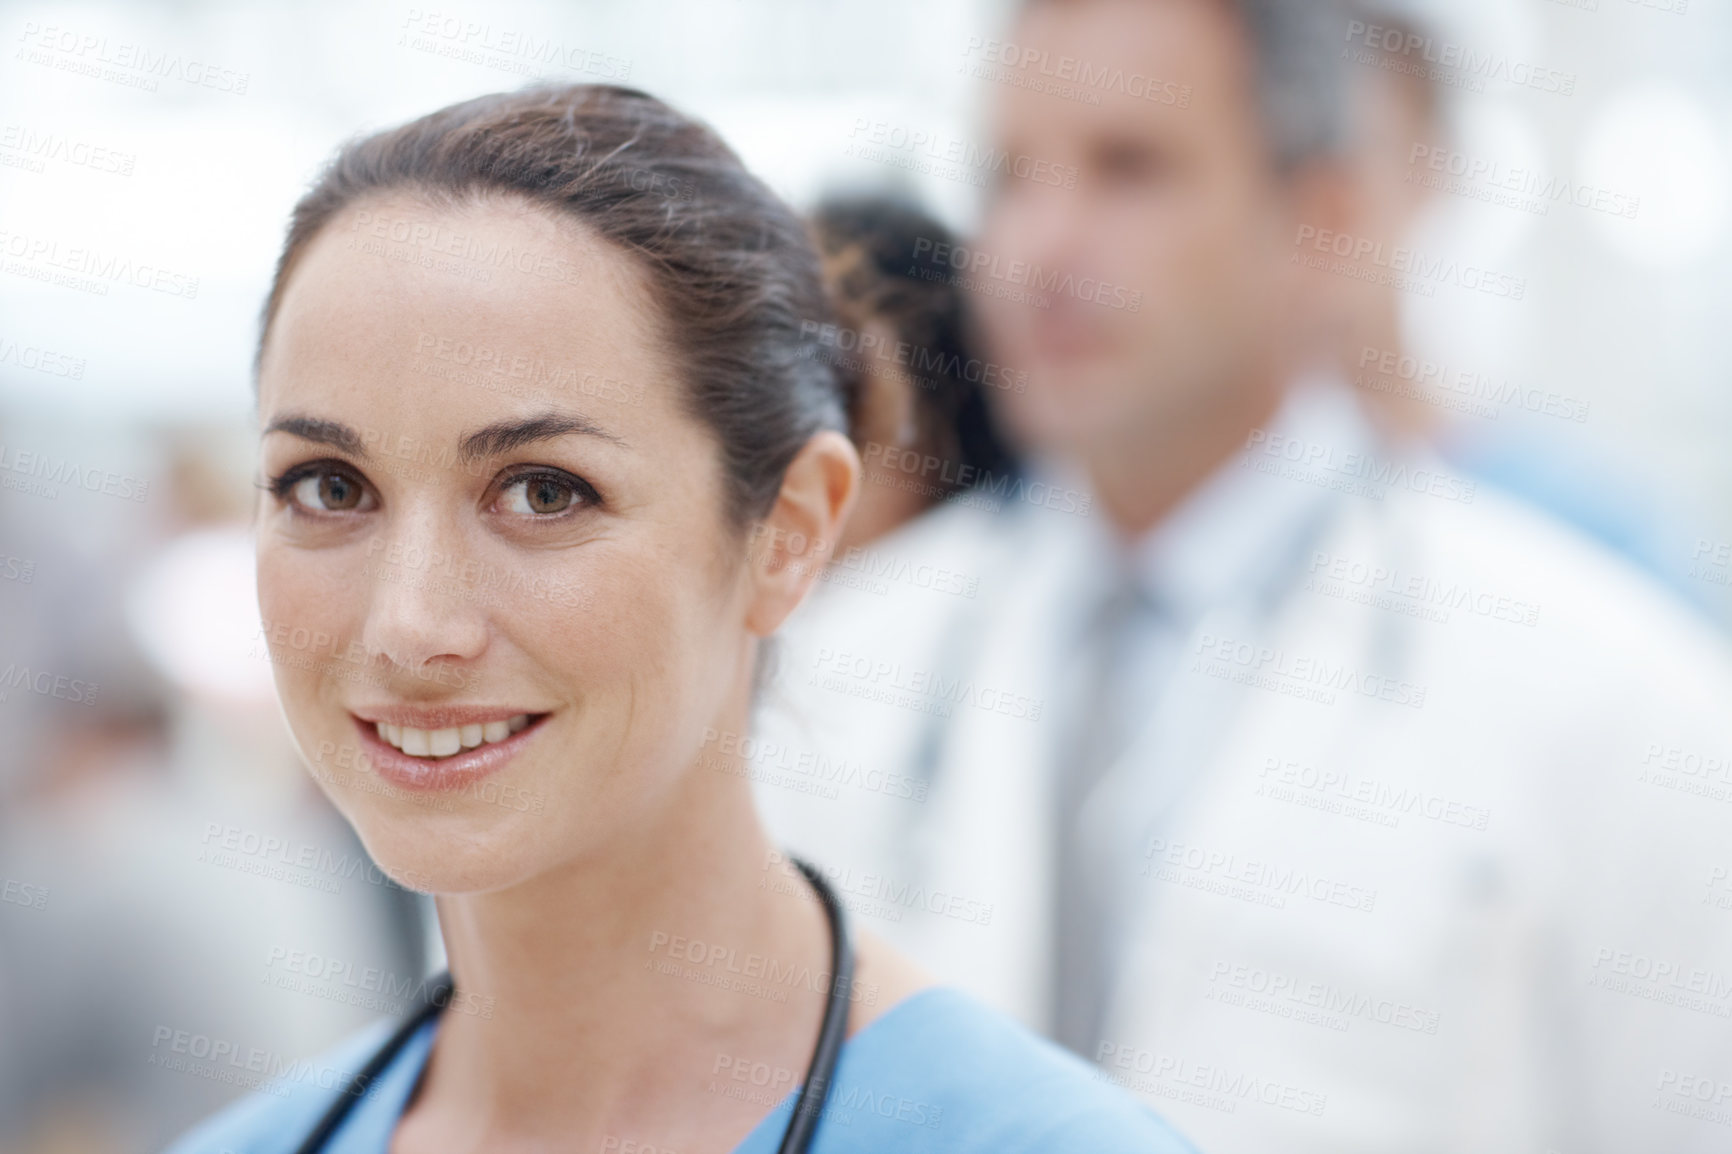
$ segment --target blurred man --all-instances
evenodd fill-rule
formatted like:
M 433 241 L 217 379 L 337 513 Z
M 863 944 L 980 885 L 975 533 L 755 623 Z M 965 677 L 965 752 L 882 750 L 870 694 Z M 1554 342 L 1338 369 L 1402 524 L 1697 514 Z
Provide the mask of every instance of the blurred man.
M 975 504 L 934 514 L 935 557 L 979 578 L 978 595 L 798 642 L 772 703 L 765 746 L 796 768 L 841 763 L 832 792 L 780 790 L 779 824 L 788 846 L 827 864 L 854 905 L 943 975 L 1039 1025 L 1163 1108 L 1208 1151 L 1721 1149 L 1732 1085 L 1732 921 L 1717 904 L 1732 864 L 1732 663 L 1701 626 L 1607 553 L 1376 432 L 1322 350 L 1341 347 L 1317 327 L 1333 283 L 1368 278 L 1514 296 L 1507 279 L 1445 263 L 1422 266 L 1360 242 L 1349 165 L 1351 68 L 1383 66 L 1376 25 L 1321 0 L 1031 0 L 1001 44 L 980 46 L 995 99 L 995 143 L 1017 171 L 1071 174 L 1061 182 L 1007 177 L 993 195 L 979 242 L 949 256 L 978 301 L 992 357 L 1027 375 L 1027 390 L 997 395 L 1012 431 L 1050 466 L 1040 482 L 1006 487 L 996 515 Z M 1435 43 L 1394 53 L 1415 68 L 1447 58 Z

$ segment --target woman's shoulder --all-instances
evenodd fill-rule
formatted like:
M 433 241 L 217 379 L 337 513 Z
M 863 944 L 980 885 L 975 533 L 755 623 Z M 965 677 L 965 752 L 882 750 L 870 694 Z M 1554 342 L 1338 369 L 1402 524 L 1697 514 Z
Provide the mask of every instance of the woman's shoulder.
M 818 1154 L 894 1149 L 1041 1154 L 1087 1150 L 1094 1154 L 1191 1154 L 1193 1148 L 1155 1113 L 1080 1059 L 955 989 L 939 985 L 909 996 L 856 1035 L 844 1050 L 819 1129 Z
M 287 1154 L 297 1148 L 339 1095 L 399 1024 L 386 1018 L 354 1033 L 315 1058 L 291 1062 L 279 1062 L 273 1070 L 258 1071 L 239 1068 L 231 1074 L 234 1082 L 257 1087 L 251 1093 L 196 1125 L 168 1148 L 165 1154 Z

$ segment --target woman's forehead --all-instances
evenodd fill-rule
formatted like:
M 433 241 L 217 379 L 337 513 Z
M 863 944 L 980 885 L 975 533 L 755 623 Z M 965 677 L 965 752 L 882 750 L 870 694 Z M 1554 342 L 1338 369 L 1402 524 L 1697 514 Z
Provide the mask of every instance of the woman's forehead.
M 288 281 L 261 364 L 261 404 L 274 387 L 296 388 L 317 379 L 382 384 L 466 380 L 481 390 L 509 395 L 539 390 L 608 404 L 644 399 L 673 376 L 654 307 L 627 255 L 548 214 L 512 203 L 483 202 L 441 207 L 406 195 L 361 201 L 338 215 L 308 246 Z

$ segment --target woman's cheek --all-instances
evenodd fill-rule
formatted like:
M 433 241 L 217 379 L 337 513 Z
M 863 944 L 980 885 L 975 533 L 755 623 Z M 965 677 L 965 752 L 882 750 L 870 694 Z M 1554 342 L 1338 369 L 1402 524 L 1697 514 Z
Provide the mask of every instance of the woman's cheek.
M 258 591 L 261 633 L 288 721 L 299 736 L 308 733 L 308 726 L 318 723 L 313 706 L 321 695 L 322 683 L 330 677 L 333 662 L 348 650 L 349 634 L 330 615 L 329 607 L 352 601 L 358 589 L 351 589 L 346 599 L 321 596 L 319 576 L 308 568 L 309 559 L 296 550 L 262 542 L 258 555 Z

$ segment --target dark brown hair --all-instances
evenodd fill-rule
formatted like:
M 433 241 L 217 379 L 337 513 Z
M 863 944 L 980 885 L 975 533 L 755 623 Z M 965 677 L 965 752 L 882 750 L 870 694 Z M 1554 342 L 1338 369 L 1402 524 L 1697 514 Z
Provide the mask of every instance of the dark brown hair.
M 539 86 L 473 99 L 345 145 L 297 204 L 262 317 L 259 357 L 297 260 L 314 236 L 337 214 L 363 197 L 404 191 L 445 207 L 496 194 L 514 195 L 582 226 L 636 260 L 659 310 L 688 411 L 710 429 L 720 444 L 728 490 L 726 510 L 738 529 L 769 510 L 790 462 L 814 432 L 847 429 L 848 385 L 807 348 L 802 322 L 828 313 L 817 261 L 799 220 L 710 129 L 643 92 L 610 85 Z
M 982 382 L 987 366 L 974 352 L 961 289 L 952 281 L 953 270 L 935 255 L 952 250 L 956 240 L 946 227 L 912 201 L 890 193 L 827 197 L 810 215 L 834 310 L 856 339 L 874 322 L 888 327 L 900 346 L 894 356 L 829 356 L 832 364 L 848 376 L 856 406 L 863 406 L 874 381 L 906 389 L 912 399 L 916 440 L 906 447 L 950 464 L 934 487 L 950 495 L 977 481 L 988 483 L 1020 471 L 1016 456 L 998 430 Z M 865 428 L 860 407 L 851 413 L 857 434 Z

